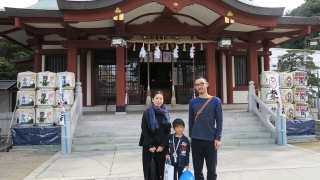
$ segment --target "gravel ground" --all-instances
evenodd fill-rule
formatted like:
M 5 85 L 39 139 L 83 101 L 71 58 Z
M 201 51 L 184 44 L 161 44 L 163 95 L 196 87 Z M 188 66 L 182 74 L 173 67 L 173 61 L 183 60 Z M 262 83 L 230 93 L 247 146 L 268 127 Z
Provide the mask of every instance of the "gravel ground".
M 306 149 L 312 151 L 319 153 L 320 153 L 320 141 L 315 141 L 317 142 L 313 142 L 297 143 L 292 143 L 291 145 Z
M 21 180 L 23 179 L 45 162 L 55 154 L 57 153 L 55 152 L 0 152 L 0 179 L 3 180 Z

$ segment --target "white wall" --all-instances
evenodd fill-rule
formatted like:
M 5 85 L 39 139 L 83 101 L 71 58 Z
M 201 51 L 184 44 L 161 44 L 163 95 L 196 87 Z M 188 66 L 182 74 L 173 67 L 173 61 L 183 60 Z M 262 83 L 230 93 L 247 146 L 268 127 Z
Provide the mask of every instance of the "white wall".
M 233 103 L 248 103 L 248 98 L 247 100 L 248 96 L 248 91 L 233 91 L 233 96 L 234 98 Z

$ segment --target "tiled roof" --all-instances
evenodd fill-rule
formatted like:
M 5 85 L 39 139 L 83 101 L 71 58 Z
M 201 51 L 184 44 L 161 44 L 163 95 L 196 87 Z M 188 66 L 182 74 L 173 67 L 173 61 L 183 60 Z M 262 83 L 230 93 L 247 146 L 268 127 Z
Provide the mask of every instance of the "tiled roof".
M 5 91 L 11 88 L 15 85 L 16 85 L 17 81 L 15 80 L 0 80 L 0 91 Z
M 103 0 L 85 1 L 72 1 L 60 0 L 56 0 L 58 4 L 60 10 L 81 10 L 92 9 L 96 9 L 110 6 L 121 2 L 125 0 Z
M 261 7 L 247 1 L 246 3 L 244 0 L 241 1 L 237 0 L 222 0 L 222 1 L 231 6 L 242 11 L 247 12 L 253 14 L 271 16 L 277 16 L 281 17 L 283 14 L 285 7 Z
M 37 0 L 39 1 L 35 4 L 29 7 L 23 8 L 26 9 L 33 9 L 48 10 L 59 10 L 58 5 L 56 0 Z
M 45 17 L 58 18 L 63 17 L 63 15 L 61 11 L 60 11 L 56 0 L 39 0 L 37 3 L 31 6 L 24 8 L 15 8 L 5 7 L 5 13 L 7 17 L 13 16 L 30 17 Z M 0 17 L 1 15 L 1 10 L 0 12 Z
M 318 17 L 296 17 L 288 16 L 284 16 L 277 19 L 277 24 L 292 24 L 309 25 L 319 25 L 320 23 L 320 18 Z

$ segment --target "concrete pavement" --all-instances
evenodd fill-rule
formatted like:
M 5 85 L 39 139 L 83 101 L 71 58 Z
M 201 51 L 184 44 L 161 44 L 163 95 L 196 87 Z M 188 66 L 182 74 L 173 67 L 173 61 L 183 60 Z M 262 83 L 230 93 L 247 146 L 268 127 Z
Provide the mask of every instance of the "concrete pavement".
M 312 151 L 289 145 L 285 146 L 271 145 L 257 145 L 255 146 L 238 146 L 220 147 L 218 154 L 218 179 L 229 180 L 253 180 L 257 179 L 262 180 L 320 180 L 320 154 Z M 28 176 L 24 180 L 37 180 L 51 180 L 78 179 L 86 180 L 89 179 L 101 180 L 99 179 L 114 180 L 143 180 L 143 175 L 140 149 L 132 151 L 107 151 L 85 152 L 78 152 L 65 155 L 61 155 L 61 153 L 57 153 Z M 189 170 L 193 171 L 193 167 L 191 162 Z

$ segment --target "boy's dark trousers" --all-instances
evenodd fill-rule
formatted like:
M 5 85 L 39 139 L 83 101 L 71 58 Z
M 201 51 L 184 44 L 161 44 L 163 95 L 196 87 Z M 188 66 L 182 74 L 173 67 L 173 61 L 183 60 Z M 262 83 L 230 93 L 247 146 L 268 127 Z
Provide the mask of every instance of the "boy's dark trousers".
M 182 167 L 174 166 L 174 180 L 178 180 L 179 179 L 181 175 L 183 170 L 184 170 L 184 167 Z M 177 176 L 177 172 L 178 174 L 178 179 Z
M 204 180 L 203 171 L 204 159 L 206 160 L 207 172 L 207 180 L 216 180 L 217 178 L 216 170 L 217 162 L 217 151 L 214 146 L 214 141 L 203 140 L 195 139 L 192 138 L 192 152 L 193 164 L 195 176 L 195 180 Z

